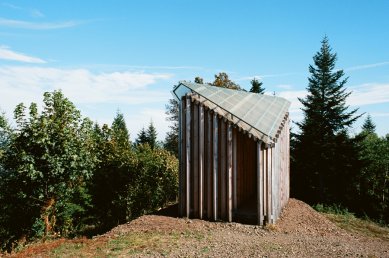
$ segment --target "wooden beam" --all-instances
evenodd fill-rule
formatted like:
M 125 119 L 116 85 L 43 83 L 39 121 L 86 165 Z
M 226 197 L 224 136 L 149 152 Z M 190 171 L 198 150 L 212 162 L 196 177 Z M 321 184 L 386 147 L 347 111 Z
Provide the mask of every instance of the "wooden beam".
M 257 143 L 257 206 L 258 224 L 262 226 L 263 224 L 264 219 L 263 212 L 263 159 L 261 149 L 261 143 L 259 140 Z
M 206 166 L 207 166 L 206 170 L 207 180 L 207 218 L 211 220 L 212 212 L 212 163 L 213 159 L 212 144 L 212 116 L 209 109 L 205 112 L 207 112 L 207 128 L 206 126 L 207 132 L 207 142 L 206 146 L 207 154 L 207 161 Z
M 214 113 L 213 118 L 213 220 L 217 220 L 218 216 L 217 212 L 218 202 L 218 198 L 217 194 L 218 188 L 217 190 L 218 184 L 217 186 L 218 176 L 217 178 L 218 172 L 218 118 L 216 113 Z
M 186 200 L 186 217 L 188 217 L 189 219 L 190 213 L 190 161 L 191 155 L 190 146 L 191 137 L 190 139 L 191 123 L 191 100 L 189 96 L 187 96 L 186 103 L 186 130 L 185 134 L 186 138 L 185 142 L 186 148 Z
M 233 162 L 232 157 L 233 159 L 232 150 L 232 127 L 230 123 L 228 123 L 227 132 L 227 177 L 228 181 L 227 186 L 227 212 L 228 222 L 232 222 L 232 208 L 233 210 L 232 203 L 232 164 Z
M 222 220 L 226 220 L 227 219 L 226 204 L 227 200 L 226 195 L 227 186 L 226 188 L 227 167 L 226 160 L 227 162 L 226 155 L 226 123 L 222 120 L 221 119 L 220 128 L 221 126 L 220 135 L 220 149 L 219 153 L 220 163 L 220 195 L 220 216 Z
M 193 115 L 191 126 L 192 124 L 192 134 L 193 138 L 191 142 L 192 158 L 192 169 L 191 173 L 192 173 L 191 179 L 193 180 L 192 184 L 193 188 L 191 192 L 191 193 L 193 197 L 193 216 L 196 218 L 200 217 L 199 216 L 199 133 L 199 109 L 198 111 L 199 107 L 194 101 L 192 104 L 192 117 Z
M 237 163 L 238 165 L 237 156 L 237 129 L 233 129 L 233 137 L 232 142 L 233 148 L 232 146 L 233 155 L 233 159 L 232 157 L 233 163 L 233 208 L 235 212 L 237 208 L 237 190 L 238 192 L 237 185 Z
M 182 115 L 183 109 L 182 107 L 183 103 L 182 98 L 179 103 L 179 113 L 178 111 L 179 117 L 179 133 L 178 138 L 179 136 L 178 143 L 178 147 L 179 167 L 179 189 L 178 193 L 179 207 L 179 216 L 182 217 L 184 212 L 183 201 L 183 172 L 184 174 L 183 166 L 183 162 L 182 143 L 182 139 L 183 121 L 182 123 L 183 117 L 183 113 Z
M 203 106 L 204 105 L 200 104 L 199 109 L 199 159 L 199 185 L 200 183 L 199 189 L 200 193 L 199 200 L 199 218 L 201 219 L 203 218 L 204 188 L 204 113 Z

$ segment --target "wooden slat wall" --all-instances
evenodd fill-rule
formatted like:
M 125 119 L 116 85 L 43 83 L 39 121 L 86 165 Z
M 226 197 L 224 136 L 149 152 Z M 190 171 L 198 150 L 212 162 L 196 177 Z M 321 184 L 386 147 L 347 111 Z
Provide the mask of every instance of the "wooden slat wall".
M 179 138 L 180 172 L 179 207 L 181 216 L 218 220 L 233 221 L 240 208 L 251 202 L 255 208 L 258 224 L 273 223 L 279 218 L 282 209 L 286 204 L 289 198 L 289 119 L 287 119 L 275 144 L 267 145 L 236 127 L 227 120 L 200 103 L 193 100 L 190 95 L 182 97 L 179 107 L 179 123 L 180 127 Z

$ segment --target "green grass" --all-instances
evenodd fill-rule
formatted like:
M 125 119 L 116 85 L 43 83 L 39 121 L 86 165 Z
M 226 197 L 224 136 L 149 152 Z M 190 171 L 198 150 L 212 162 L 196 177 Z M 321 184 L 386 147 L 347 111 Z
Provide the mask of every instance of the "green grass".
M 349 232 L 354 233 L 358 233 L 370 237 L 376 237 L 384 240 L 389 241 L 389 228 L 378 225 L 378 224 L 368 220 L 362 219 L 355 217 L 352 213 L 342 214 L 324 213 L 324 215 L 338 226 L 343 229 Z
M 201 242 L 205 237 L 202 233 L 187 230 L 183 232 L 162 233 L 160 232 L 130 232 L 105 241 L 88 240 L 80 243 L 67 241 L 46 253 L 47 257 L 124 257 L 142 253 L 153 256 L 156 255 L 168 256 L 172 250 L 179 247 L 179 242 L 188 239 L 194 239 Z M 205 249 L 201 251 L 205 253 L 210 250 Z

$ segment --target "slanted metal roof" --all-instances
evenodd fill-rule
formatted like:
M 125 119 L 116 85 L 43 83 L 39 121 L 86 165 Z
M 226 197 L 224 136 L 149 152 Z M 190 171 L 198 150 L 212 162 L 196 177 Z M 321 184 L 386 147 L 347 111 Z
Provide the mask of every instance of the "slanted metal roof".
M 173 89 L 173 94 L 179 101 L 182 96 L 189 94 L 191 98 L 196 100 L 220 115 L 224 117 L 246 132 L 268 144 L 274 143 L 278 137 L 279 133 L 283 126 L 288 116 L 288 110 L 291 103 L 284 98 L 235 90 L 212 86 L 207 84 L 200 84 L 183 81 Z

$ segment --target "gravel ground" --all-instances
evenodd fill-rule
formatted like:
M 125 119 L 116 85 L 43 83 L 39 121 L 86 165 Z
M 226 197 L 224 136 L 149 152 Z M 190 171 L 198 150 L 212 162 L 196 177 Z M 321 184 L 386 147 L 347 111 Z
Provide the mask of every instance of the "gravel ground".
M 389 257 L 389 242 L 378 238 L 367 237 L 360 235 L 353 235 L 338 227 L 322 215 L 314 210 L 308 205 L 295 199 L 291 199 L 284 209 L 281 216 L 277 223 L 264 229 L 258 226 L 235 223 L 209 222 L 196 219 L 192 220 L 163 216 L 151 215 L 143 216 L 127 224 L 122 225 L 103 235 L 95 238 L 96 239 L 118 236 L 131 232 L 157 232 L 168 235 L 177 234 L 181 235 L 175 243 L 165 243 L 164 247 L 169 252 L 161 254 L 160 250 L 155 251 L 145 248 L 133 256 L 162 256 L 166 255 L 170 257 L 300 257 Z
M 321 214 L 315 211 L 308 205 L 295 199 L 291 199 L 284 209 L 280 218 L 276 224 L 263 228 L 258 226 L 235 223 L 211 222 L 194 219 L 190 220 L 176 217 L 172 214 L 143 216 L 126 224 L 121 225 L 102 235 L 89 239 L 68 240 L 62 239 L 40 245 L 36 245 L 12 256 L 23 257 L 52 257 L 56 252 L 56 248 L 70 244 L 78 243 L 82 246 L 78 253 L 64 252 L 53 256 L 68 257 L 156 257 L 291 257 L 389 257 L 389 241 L 378 238 L 364 236 L 356 233 L 352 234 L 338 227 Z

